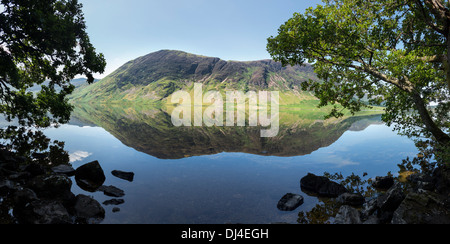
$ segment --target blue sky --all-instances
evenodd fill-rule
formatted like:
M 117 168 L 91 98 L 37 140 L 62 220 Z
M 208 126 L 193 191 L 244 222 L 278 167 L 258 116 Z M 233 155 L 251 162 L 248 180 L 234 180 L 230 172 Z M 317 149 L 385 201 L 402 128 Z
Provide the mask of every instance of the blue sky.
M 320 4 L 320 0 L 305 1 L 301 0 L 161 0 L 80 0 L 83 5 L 83 10 L 89 33 L 92 42 L 98 51 L 104 54 L 108 63 L 105 74 L 97 76 L 101 78 L 113 71 L 128 61 L 155 51 L 166 49 L 180 50 L 201 55 L 217 57 L 227 60 L 245 61 L 271 58 L 266 50 L 267 38 L 277 34 L 278 28 L 296 12 L 303 12 L 306 8 Z

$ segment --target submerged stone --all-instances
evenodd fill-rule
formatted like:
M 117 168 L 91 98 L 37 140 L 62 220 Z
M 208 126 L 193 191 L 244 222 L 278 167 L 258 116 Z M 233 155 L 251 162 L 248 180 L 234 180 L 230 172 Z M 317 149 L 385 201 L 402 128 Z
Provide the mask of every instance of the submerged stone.
M 132 172 L 126 172 L 117 170 L 113 170 L 111 173 L 112 175 L 121 179 L 126 180 L 132 182 L 134 178 L 134 173 Z
M 304 200 L 304 199 L 301 195 L 289 193 L 285 194 L 280 200 L 277 205 L 277 208 L 282 211 L 292 211 L 299 207 L 299 206 L 303 204 Z

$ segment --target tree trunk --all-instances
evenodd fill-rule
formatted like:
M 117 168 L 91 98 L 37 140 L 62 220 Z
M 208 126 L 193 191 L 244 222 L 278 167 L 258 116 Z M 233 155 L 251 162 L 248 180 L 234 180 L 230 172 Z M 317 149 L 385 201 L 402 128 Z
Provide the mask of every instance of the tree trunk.
M 449 145 L 450 143 L 450 136 L 441 130 L 435 123 L 431 117 L 423 100 L 419 93 L 415 92 L 414 90 L 411 94 L 414 102 L 421 118 L 428 131 L 431 132 L 437 142 L 444 145 Z

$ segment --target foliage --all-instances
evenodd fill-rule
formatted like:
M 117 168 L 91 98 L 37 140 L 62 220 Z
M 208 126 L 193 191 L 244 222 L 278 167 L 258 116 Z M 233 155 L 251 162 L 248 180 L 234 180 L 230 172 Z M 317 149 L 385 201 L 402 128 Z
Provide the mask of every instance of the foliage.
M 75 0 L 2 0 L 0 8 L 0 113 L 5 114 L 8 120 L 17 118 L 20 125 L 27 126 L 47 127 L 52 123 L 63 123 L 68 121 L 72 107 L 68 102 L 66 96 L 72 92 L 75 87 L 68 82 L 78 75 L 86 75 L 89 83 L 93 82 L 93 73 L 103 72 L 106 64 L 102 54 L 97 54 L 86 32 L 86 27 L 82 11 L 82 5 Z M 41 90 L 35 94 L 27 89 L 37 85 L 41 85 Z
M 450 143 L 448 132 L 450 117 L 450 75 L 449 54 L 450 46 L 449 31 L 450 13 L 448 1 L 438 1 L 420 0 L 415 1 L 381 0 L 368 1 L 358 0 L 324 0 L 322 5 L 309 9 L 304 13 L 295 13 L 293 17 L 280 27 L 278 36 L 269 38 L 267 48 L 272 57 L 286 65 L 294 65 L 311 63 L 322 82 L 310 81 L 302 83 L 303 90 L 312 90 L 320 100 L 320 106 L 331 104 L 335 106 L 329 116 L 339 117 L 343 115 L 337 104 L 356 112 L 367 106 L 366 98 L 373 104 L 386 105 L 386 111 L 382 118 L 389 125 L 394 124 L 396 129 L 402 133 L 411 137 L 422 137 L 431 138 L 443 145 Z M 432 110 L 427 104 L 435 103 L 436 107 Z

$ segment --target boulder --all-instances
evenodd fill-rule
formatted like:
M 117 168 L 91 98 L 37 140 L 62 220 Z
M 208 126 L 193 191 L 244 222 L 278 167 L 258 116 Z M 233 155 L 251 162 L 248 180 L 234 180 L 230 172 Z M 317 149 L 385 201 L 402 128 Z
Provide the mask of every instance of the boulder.
M 72 166 L 68 165 L 66 165 L 62 164 L 51 168 L 52 171 L 57 174 L 64 174 L 70 176 L 74 175 L 75 174 L 75 170 Z
M 450 195 L 450 167 L 445 166 L 441 166 L 437 168 L 436 168 L 433 173 L 433 185 L 438 193 L 446 195 Z
M 349 191 L 342 185 L 332 181 L 327 178 L 323 176 L 317 176 L 313 174 L 309 173 L 309 174 L 301 179 L 300 183 L 302 191 L 310 192 L 318 195 L 324 197 L 337 197 L 342 194 Z
M 359 206 L 363 205 L 365 201 L 365 199 L 361 194 L 351 193 L 343 193 L 337 198 L 337 202 L 341 203 L 342 205 Z
M 408 182 L 413 191 L 417 192 L 418 191 L 421 189 L 424 190 L 432 191 L 436 188 L 435 187 L 433 183 L 433 177 L 430 176 L 430 175 L 422 173 L 414 173 L 416 174 L 411 174 L 411 175 L 407 177 Z
M 380 210 L 385 211 L 395 211 L 397 208 L 401 203 L 405 197 L 403 190 L 400 184 L 399 183 L 395 183 L 385 194 L 379 196 L 377 200 L 377 205 Z
M 88 163 L 77 168 L 75 172 L 75 179 L 78 186 L 84 190 L 88 191 L 89 192 L 95 192 L 99 187 L 103 185 L 103 184 L 106 179 L 104 172 L 100 165 L 98 161 L 94 161 L 89 163 Z
M 67 198 L 71 196 L 71 190 L 72 182 L 68 176 L 64 175 L 40 175 L 35 177 L 28 182 L 27 186 L 35 192 L 39 197 L 48 198 L 54 198 L 63 199 Z
M 440 196 L 432 192 L 427 191 L 423 191 L 420 193 L 409 193 L 405 198 L 400 205 L 393 214 L 392 224 L 450 224 L 450 209 L 448 206 L 448 199 L 446 198 L 444 199 Z
M 104 220 L 105 215 L 105 211 L 98 201 L 88 196 L 81 194 L 76 196 L 76 200 L 75 202 L 74 209 L 75 215 L 80 222 L 83 223 L 91 223 L 95 224 L 99 223 Z
M 301 195 L 289 193 L 288 193 L 282 197 L 279 201 L 277 205 L 277 208 L 282 211 L 292 211 L 299 207 L 299 206 L 303 204 L 304 200 L 304 199 Z
M 71 224 L 72 220 L 68 212 L 61 203 L 57 201 L 47 200 L 35 200 L 28 204 L 22 208 L 16 208 L 13 210 L 14 214 L 18 219 L 19 223 L 26 224 Z
M 105 205 L 119 205 L 124 203 L 125 201 L 122 199 L 110 199 L 112 200 L 107 200 L 102 203 Z
M 132 182 L 134 178 L 134 173 L 132 172 L 126 172 L 117 170 L 113 170 L 111 173 L 112 175 L 121 179 L 126 180 Z
M 391 188 L 394 184 L 394 178 L 391 176 L 387 176 L 383 177 L 376 177 L 373 183 L 372 182 L 372 186 L 378 189 L 383 190 L 387 190 Z
M 14 181 L 6 180 L 0 180 L 0 196 L 5 196 L 15 191 L 16 189 L 16 183 L 12 182 Z
M 361 218 L 364 219 L 368 219 L 378 210 L 377 199 L 378 198 L 372 198 L 364 203 L 360 211 L 361 211 Z
M 38 198 L 35 192 L 28 188 L 21 188 L 14 193 L 12 199 L 14 204 L 14 208 L 20 208 L 26 206 L 27 204 L 36 200 L 38 200 Z
M 378 206 L 377 216 L 379 219 L 380 223 L 390 223 L 392 219 L 394 211 L 397 209 L 402 202 L 405 197 L 405 195 L 401 186 L 400 183 L 396 182 L 385 194 L 379 196 L 377 199 L 377 208 Z
M 98 188 L 98 191 L 102 191 L 105 195 L 113 197 L 121 197 L 125 195 L 124 191 L 114 186 L 102 186 Z
M 361 224 L 360 214 L 358 210 L 352 207 L 347 205 L 342 205 L 338 212 L 338 213 L 335 217 L 335 224 Z

